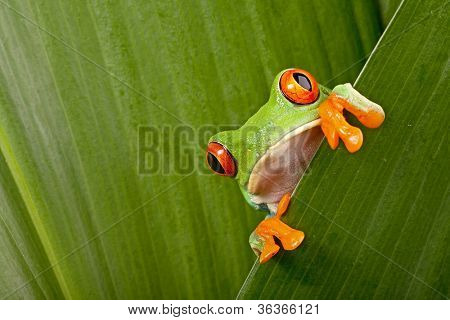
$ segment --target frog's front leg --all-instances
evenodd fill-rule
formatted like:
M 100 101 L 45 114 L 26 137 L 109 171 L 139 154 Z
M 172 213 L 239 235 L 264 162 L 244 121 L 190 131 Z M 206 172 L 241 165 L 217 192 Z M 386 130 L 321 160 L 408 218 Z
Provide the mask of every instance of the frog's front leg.
M 367 99 L 354 89 L 348 82 L 347 84 L 339 85 L 335 87 L 330 95 L 319 107 L 319 114 L 322 120 L 321 125 L 323 131 L 331 148 L 336 149 L 339 143 L 339 138 L 342 139 L 348 151 L 353 153 L 359 150 L 363 142 L 363 135 L 360 129 L 350 125 L 343 116 L 343 110 L 345 109 L 357 117 L 360 122 L 367 127 L 372 128 L 377 128 L 383 123 L 385 116 L 383 109 L 377 104 Z
M 250 244 L 252 248 L 259 256 L 260 263 L 264 263 L 266 262 L 279 251 L 280 247 L 275 242 L 274 237 L 278 238 L 285 250 L 294 250 L 300 245 L 304 238 L 304 232 L 291 228 L 280 220 L 281 217 L 286 211 L 290 201 L 290 195 L 286 194 L 282 198 L 278 205 L 276 214 L 272 217 L 267 218 L 260 223 L 250 237 Z

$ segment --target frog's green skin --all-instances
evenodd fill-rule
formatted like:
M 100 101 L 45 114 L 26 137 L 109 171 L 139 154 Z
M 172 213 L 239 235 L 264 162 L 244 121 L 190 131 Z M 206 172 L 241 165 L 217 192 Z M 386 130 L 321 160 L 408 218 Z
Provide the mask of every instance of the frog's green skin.
M 279 86 L 280 78 L 284 71 L 282 71 L 275 78 L 271 88 L 271 93 L 268 102 L 264 105 L 240 128 L 236 130 L 221 132 L 211 137 L 210 142 L 217 142 L 225 146 L 233 155 L 238 165 L 238 171 L 235 177 L 247 202 L 254 207 L 258 209 L 267 209 L 266 204 L 262 203 L 256 204 L 252 199 L 251 195 L 248 191 L 247 186 L 251 173 L 259 159 L 266 153 L 268 149 L 279 141 L 286 135 L 296 129 L 319 118 L 318 106 L 330 95 L 330 90 L 323 86 L 319 85 L 319 96 L 316 101 L 308 105 L 298 105 L 291 102 L 285 97 L 281 91 Z

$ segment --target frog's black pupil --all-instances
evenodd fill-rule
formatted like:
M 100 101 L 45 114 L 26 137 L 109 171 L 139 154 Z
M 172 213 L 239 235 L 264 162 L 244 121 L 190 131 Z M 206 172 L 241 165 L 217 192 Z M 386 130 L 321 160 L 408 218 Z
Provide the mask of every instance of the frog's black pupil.
M 301 86 L 305 89 L 311 92 L 312 88 L 311 84 L 308 78 L 304 75 L 300 73 L 294 73 L 293 76 L 294 80 Z
M 222 166 L 216 157 L 210 153 L 209 152 L 207 157 L 208 163 L 212 170 L 220 174 L 224 174 L 225 172 L 224 168 Z

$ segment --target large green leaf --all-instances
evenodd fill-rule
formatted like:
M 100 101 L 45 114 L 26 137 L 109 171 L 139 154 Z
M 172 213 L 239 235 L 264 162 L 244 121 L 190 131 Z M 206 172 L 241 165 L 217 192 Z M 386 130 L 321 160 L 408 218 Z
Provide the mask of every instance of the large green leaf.
M 139 126 L 188 126 L 196 129 L 208 123 L 217 131 L 220 125 L 240 124 L 267 99 L 271 82 L 278 71 L 289 66 L 300 66 L 310 70 L 323 82 L 331 84 L 354 79 L 380 34 L 375 4 L 358 1 L 208 1 L 0 1 L 0 183 L 0 297 L 15 298 L 231 298 L 235 296 L 253 262 L 252 253 L 248 246 L 248 235 L 261 217 L 247 206 L 233 181 L 202 174 L 204 153 L 197 143 L 206 144 L 207 133 L 191 141 L 179 136 L 163 136 L 172 147 L 162 154 L 164 166 L 169 164 L 169 171 L 143 175 L 137 172 Z M 192 173 L 174 172 L 174 164 L 190 147 L 201 167 Z
M 450 217 L 449 212 L 448 140 L 449 60 L 449 2 L 435 1 L 405 1 L 356 82 L 358 90 L 383 106 L 386 112 L 386 121 L 378 130 L 363 130 L 365 138 L 364 147 L 352 156 L 343 148 L 333 151 L 323 143 L 311 167 L 311 174 L 304 178 L 286 219 L 287 223 L 305 231 L 306 239 L 303 246 L 293 252 L 284 252 L 265 265 L 255 265 L 240 293 L 239 298 L 285 298 L 312 299 L 357 298 L 361 299 L 376 298 L 418 299 L 423 298 L 448 298 L 450 285 L 449 254 Z
M 382 23 L 385 28 L 391 20 L 391 19 L 399 6 L 401 4 L 402 0 L 378 0 L 379 11 L 381 23 Z

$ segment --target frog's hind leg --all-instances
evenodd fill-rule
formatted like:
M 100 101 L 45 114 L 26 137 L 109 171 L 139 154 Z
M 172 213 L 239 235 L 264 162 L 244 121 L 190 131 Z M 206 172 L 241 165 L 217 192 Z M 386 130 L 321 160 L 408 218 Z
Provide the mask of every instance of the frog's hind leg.
M 274 238 L 275 237 L 279 239 L 282 245 L 285 250 L 294 250 L 301 244 L 304 238 L 304 232 L 291 228 L 280 220 L 281 217 L 286 211 L 290 201 L 290 195 L 286 194 L 279 202 L 277 211 L 275 215 L 264 220 L 259 224 L 254 233 L 264 244 L 261 251 L 260 258 L 260 263 L 266 262 L 279 251 L 279 246 L 275 243 Z

